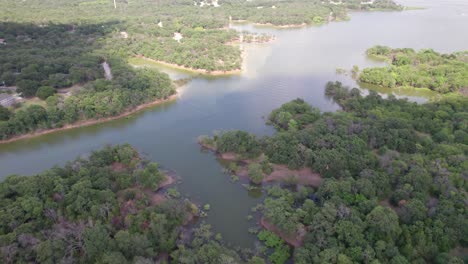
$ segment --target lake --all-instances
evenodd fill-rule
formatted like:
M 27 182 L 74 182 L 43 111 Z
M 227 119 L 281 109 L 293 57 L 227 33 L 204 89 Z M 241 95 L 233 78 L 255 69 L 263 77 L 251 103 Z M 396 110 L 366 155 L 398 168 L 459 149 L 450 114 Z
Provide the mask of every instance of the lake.
M 366 58 L 365 49 L 377 44 L 395 47 L 432 48 L 440 52 L 468 50 L 468 4 L 466 0 L 436 1 L 401 1 L 403 5 L 426 7 L 428 9 L 399 12 L 384 12 L 352 13 L 350 21 L 332 23 L 324 26 L 293 29 L 278 29 L 248 25 L 236 25 L 232 27 L 276 35 L 276 40 L 269 44 L 250 44 L 243 47 L 246 53 L 245 72 L 238 76 L 218 77 L 194 76 L 193 80 L 181 89 L 179 99 L 151 108 L 130 117 L 106 123 L 51 134 L 7 144 L 0 145 L 0 178 L 13 174 L 30 175 L 96 150 L 107 144 L 130 143 L 151 160 L 159 162 L 163 168 L 175 171 L 183 181 L 177 189 L 186 196 L 200 204 L 210 204 L 211 209 L 203 220 L 212 225 L 215 232 L 221 233 L 226 241 L 236 246 L 251 247 L 256 239 L 246 231 L 254 224 L 245 219 L 250 212 L 250 208 L 261 202 L 261 198 L 252 196 L 239 184 L 232 184 L 213 154 L 202 151 L 197 143 L 198 136 L 210 134 L 218 130 L 241 129 L 260 135 L 273 134 L 274 130 L 265 124 L 265 118 L 272 110 L 299 96 L 323 111 L 337 111 L 339 107 L 323 95 L 326 82 L 338 80 L 348 85 L 358 86 L 348 75 L 336 75 L 336 68 L 351 69 L 354 64 L 363 67 L 383 64 Z M 427 94 L 411 91 L 399 91 L 397 95 L 418 102 L 425 102 Z M 164 69 L 174 79 L 186 77 L 187 73 Z M 379 89 L 379 93 L 390 93 L 385 89 Z

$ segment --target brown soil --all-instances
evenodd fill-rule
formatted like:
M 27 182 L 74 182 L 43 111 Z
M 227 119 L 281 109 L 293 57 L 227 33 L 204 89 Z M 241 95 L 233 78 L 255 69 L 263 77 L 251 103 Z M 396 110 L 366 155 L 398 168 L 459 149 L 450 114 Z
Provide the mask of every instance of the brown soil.
M 157 258 L 156 263 L 157 264 L 164 263 L 168 263 L 169 259 L 169 254 L 167 253 L 160 253 Z
M 0 144 L 10 143 L 16 141 L 35 137 L 60 131 L 67 130 L 75 128 L 88 126 L 100 123 L 102 123 L 118 119 L 125 117 L 140 111 L 144 109 L 161 103 L 173 100 L 177 98 L 177 93 L 165 99 L 157 99 L 154 101 L 137 106 L 137 107 L 124 112 L 120 115 L 106 118 L 93 119 L 80 121 L 73 124 L 66 125 L 60 128 L 49 129 L 35 132 L 18 136 L 5 140 L 0 140 Z
M 320 186 L 322 180 L 321 175 L 313 171 L 309 168 L 304 168 L 297 170 L 289 169 L 286 165 L 272 164 L 273 170 L 271 174 L 266 176 L 263 181 L 264 183 L 275 182 L 287 182 L 316 187 Z M 244 177 L 248 178 L 248 164 L 255 162 L 259 162 L 257 160 L 247 159 L 243 159 L 239 157 L 239 155 L 233 152 L 218 153 L 214 147 L 205 145 L 200 142 L 200 144 L 203 148 L 208 149 L 216 153 L 219 158 L 226 161 L 240 161 L 245 164 L 236 172 L 236 176 Z
M 291 170 L 285 165 L 272 164 L 273 170 L 272 174 L 265 176 L 262 183 L 277 182 L 285 182 L 316 187 L 320 186 L 322 179 L 320 174 L 314 172 L 309 168 L 305 168 L 298 170 Z M 247 166 L 244 166 L 235 174 L 241 177 L 248 177 L 248 171 Z
M 160 184 L 157 190 L 150 189 L 141 187 L 142 186 L 136 186 L 128 189 L 126 190 L 131 190 L 136 191 L 137 195 L 136 199 L 138 200 L 142 193 L 145 193 L 149 198 L 150 196 L 151 204 L 153 205 L 157 205 L 167 200 L 166 196 L 161 192 L 167 187 L 175 183 L 176 179 L 172 176 L 166 175 L 166 179 Z M 122 168 L 120 167 L 125 168 L 122 164 L 118 163 L 114 163 L 112 166 L 112 169 L 117 168 L 117 169 Z M 128 203 L 131 202 L 133 203 L 133 201 L 126 202 Z M 122 192 L 120 195 L 124 194 Z
M 205 69 L 198 69 L 187 67 L 180 65 L 152 59 L 146 57 L 142 55 L 139 55 L 136 57 L 146 60 L 150 61 L 155 62 L 162 65 L 177 69 L 184 70 L 196 73 L 215 76 L 226 75 L 240 74 L 242 70 L 241 69 L 237 69 L 228 71 L 209 71 Z
M 127 168 L 126 167 L 124 164 L 117 162 L 115 162 L 111 165 L 112 171 L 116 172 L 123 171 L 123 170 Z
M 162 203 L 167 200 L 167 199 L 164 194 L 158 193 L 154 193 L 154 192 L 149 194 L 151 198 L 151 204 L 154 205 L 158 205 Z
M 276 226 L 270 223 L 264 218 L 262 217 L 260 221 L 261 226 L 267 230 L 268 230 L 274 233 L 279 236 L 288 244 L 294 247 L 299 247 L 303 245 L 304 239 L 306 232 L 307 231 L 303 228 L 297 231 L 296 235 L 287 235 L 283 232 L 279 230 Z
M 174 177 L 172 176 L 170 176 L 166 174 L 166 178 L 159 186 L 158 191 L 165 188 L 166 187 L 173 184 L 176 181 Z
M 219 156 L 221 159 L 228 161 L 235 161 L 239 159 L 238 155 L 235 153 L 231 152 L 228 152 L 224 153 L 220 153 Z
M 150 198 L 151 196 L 151 201 L 152 205 L 158 205 L 167 200 L 167 197 L 163 194 L 160 192 L 163 190 L 167 187 L 175 183 L 175 178 L 168 175 L 166 175 L 166 179 L 161 183 L 156 191 L 154 191 L 150 189 L 145 189 L 144 191 Z
M 322 179 L 320 174 L 314 172 L 309 168 L 305 168 L 298 170 L 293 170 L 289 169 L 286 165 L 279 165 L 273 164 L 273 172 L 264 179 L 265 182 L 280 181 L 291 181 L 303 185 L 313 186 L 316 187 L 320 186 Z
M 460 87 L 459 92 L 462 96 L 468 96 L 468 87 L 463 87 L 465 88 L 461 88 Z
M 468 256 L 468 248 L 460 246 L 451 250 L 449 253 L 452 256 L 456 256 L 462 258 L 466 258 L 464 257 Z

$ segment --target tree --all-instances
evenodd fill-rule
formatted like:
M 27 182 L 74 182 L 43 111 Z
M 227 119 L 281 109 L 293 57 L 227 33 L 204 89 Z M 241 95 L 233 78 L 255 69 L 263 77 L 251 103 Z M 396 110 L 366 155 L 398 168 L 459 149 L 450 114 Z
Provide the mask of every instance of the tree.
M 248 264 L 265 264 L 264 258 L 263 260 L 261 257 L 255 256 L 253 257 L 249 260 Z
M 380 206 L 376 206 L 366 217 L 366 221 L 368 225 L 368 229 L 367 234 L 371 240 L 383 240 L 389 242 L 396 241 L 396 240 L 401 232 L 401 228 L 399 227 L 398 216 L 392 209 Z
M 111 239 L 107 230 L 105 226 L 99 225 L 86 229 L 84 233 L 84 246 L 86 255 L 89 260 L 94 262 L 95 260 L 99 259 L 101 255 L 111 249 Z
M 42 86 L 40 87 L 39 87 L 36 93 L 36 96 L 43 100 L 45 100 L 49 97 L 55 94 L 55 89 L 53 87 L 49 86 Z
M 258 184 L 262 183 L 264 175 L 263 177 L 263 174 L 262 167 L 260 164 L 256 163 L 250 163 L 248 167 L 248 174 L 250 179 L 253 183 Z
M 39 86 L 39 84 L 37 81 L 27 80 L 21 80 L 17 82 L 17 91 L 23 95 L 21 96 L 27 97 L 31 97 L 35 95 Z
M 160 166 L 156 163 L 151 163 L 146 166 L 146 168 L 142 170 L 137 173 L 137 179 L 139 183 L 143 186 L 147 188 L 150 188 L 154 190 L 158 188 L 160 183 L 164 180 L 165 176 L 159 172 L 158 167 Z
M 6 108 L 0 105 L 0 121 L 5 121 L 9 120 L 10 116 L 11 116 L 11 112 Z

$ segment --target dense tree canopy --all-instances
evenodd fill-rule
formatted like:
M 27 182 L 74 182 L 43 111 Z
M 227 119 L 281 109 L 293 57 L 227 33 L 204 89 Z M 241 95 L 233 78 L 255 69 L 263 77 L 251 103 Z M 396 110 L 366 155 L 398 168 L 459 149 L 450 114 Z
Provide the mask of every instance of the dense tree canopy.
M 347 18 L 347 9 L 360 10 L 384 9 L 397 10 L 401 8 L 392 1 L 384 0 L 377 0 L 372 4 L 363 4 L 358 0 L 343 0 L 339 6 L 328 1 L 310 0 L 278 1 L 274 0 L 251 1 L 225 0 L 216 1 L 219 6 L 214 6 L 211 1 L 175 0 L 160 0 L 156 1 L 140 0 L 127 1 L 115 0 L 118 8 L 114 9 L 112 1 L 92 0 L 83 0 L 37 1 L 20 2 L 9 0 L 0 0 L 3 11 L 0 15 L 0 20 L 23 23 L 33 23 L 44 28 L 35 31 L 35 37 L 44 36 L 44 41 L 38 42 L 22 34 L 15 36 L 0 29 L 0 38 L 6 38 L 8 50 L 21 49 L 28 45 L 38 47 L 48 44 L 48 58 L 61 66 L 42 70 L 41 56 L 36 56 L 28 49 L 24 54 L 23 67 L 7 69 L 17 73 L 19 69 L 27 81 L 20 81 L 21 86 L 28 96 L 35 95 L 29 90 L 36 90 L 40 82 L 47 80 L 47 84 L 56 87 L 65 87 L 77 82 L 79 78 L 97 78 L 94 74 L 98 72 L 84 69 L 97 66 L 94 58 L 81 59 L 80 53 L 90 48 L 89 43 L 105 33 L 106 52 L 111 52 L 120 56 L 130 56 L 141 55 L 153 59 L 196 69 L 204 69 L 208 71 L 224 71 L 241 69 L 241 54 L 238 47 L 226 44 L 239 38 L 239 32 L 227 30 L 230 20 L 247 20 L 254 23 L 278 25 L 320 24 L 334 20 L 342 20 Z M 15 77 L 11 71 L 5 72 L 1 70 L 0 76 L 8 82 L 14 81 Z M 49 23 L 59 24 L 66 31 L 49 33 Z M 75 28 L 85 23 L 93 25 L 84 32 Z M 60 34 L 64 41 L 52 41 L 48 39 L 55 34 Z M 182 37 L 179 42 L 173 39 L 175 33 L 180 33 Z M 91 65 L 81 65 L 76 60 L 85 61 Z M 18 36 L 22 41 L 15 41 Z M 37 69 L 40 73 L 35 75 Z
M 141 159 L 136 151 L 128 145 L 112 146 L 92 153 L 89 158 L 76 160 L 68 163 L 63 167 L 55 167 L 36 176 L 10 176 L 0 184 L 0 258 L 3 263 L 57 263 L 62 262 L 85 263 L 142 263 L 153 262 L 162 253 L 171 252 L 176 246 L 176 241 L 179 231 L 178 227 L 182 225 L 190 212 L 191 204 L 181 201 L 169 200 L 160 204 L 153 202 L 152 196 L 157 185 L 146 186 L 145 182 L 141 182 L 141 174 L 152 173 L 154 182 L 161 182 L 166 176 L 157 169 L 157 165 Z
M 358 89 L 349 89 L 338 82 L 327 84 L 326 93 L 341 105 L 343 110 L 333 113 L 321 113 L 300 99 L 285 104 L 271 113 L 269 121 L 279 130 L 275 135 L 258 139 L 248 145 L 257 145 L 259 149 L 271 162 L 295 168 L 308 167 L 321 174 L 323 181 L 318 188 L 300 186 L 294 189 L 275 186 L 268 189 L 268 195 L 263 204 L 263 217 L 275 227 L 274 231 L 285 239 L 293 237 L 303 243 L 294 249 L 294 263 L 462 263 L 461 259 L 449 253 L 456 247 L 466 247 L 468 234 L 466 227 L 468 223 L 466 201 L 468 161 L 468 99 L 464 97 L 450 98 L 435 102 L 419 104 L 397 99 L 391 95 L 386 99 L 371 91 L 367 97 L 361 96 Z
M 4 33 L 8 42 L 0 51 L 0 70 L 1 76 L 14 76 L 6 81 L 8 85 L 17 85 L 18 91 L 25 97 L 37 96 L 42 99 L 47 99 L 45 105 L 32 105 L 20 109 L 9 115 L 7 120 L 3 114 L 0 123 L 0 139 L 7 139 L 16 135 L 32 132 L 38 129 L 54 128 L 86 119 L 108 117 L 115 116 L 146 102 L 166 98 L 175 93 L 175 89 L 169 77 L 165 74 L 144 69 L 135 69 L 129 66 L 124 60 L 112 55 L 99 54 L 97 41 L 106 34 L 106 25 L 88 25 L 71 28 L 58 25 L 50 25 L 46 27 L 8 23 L 0 23 L 0 29 L 5 29 Z M 104 60 L 103 56 L 107 56 L 106 60 L 112 70 L 113 80 L 104 79 L 104 72 L 101 64 Z M 64 88 L 74 84 L 77 88 L 67 92 L 54 95 L 56 89 Z
M 111 1 L 91 0 L 30 1 L 24 2 L 0 0 L 2 11 L 0 15 L 0 37 L 6 44 L 0 46 L 0 83 L 16 87 L 18 93 L 27 98 L 36 96 L 44 100 L 50 98 L 46 103 L 29 110 L 24 107 L 12 114 L 6 122 L 4 117 L 0 122 L 0 140 L 42 129 L 55 128 L 84 119 L 114 116 L 150 100 L 165 98 L 175 92 L 164 75 L 131 68 L 127 63 L 127 59 L 137 56 L 209 72 L 239 70 L 242 64 L 241 52 L 238 46 L 231 44 L 240 39 L 239 32 L 229 29 L 229 23 L 233 20 L 247 20 L 254 23 L 266 23 L 275 25 L 316 24 L 347 18 L 346 9 L 367 10 L 383 8 L 390 9 L 401 9 L 392 1 L 375 0 L 372 4 L 363 4 L 356 0 L 346 0 L 339 3 L 328 1 L 308 0 L 280 1 L 270 0 L 254 1 L 242 1 L 220 0 L 217 7 L 211 1 L 173 0 L 150 1 L 146 0 L 124 1 L 117 0 L 115 9 Z M 105 76 L 102 63 L 107 62 L 112 70 L 113 80 Z M 41 114 L 36 120 L 32 120 L 24 114 L 38 109 Z M 246 42 L 252 42 L 252 37 L 244 32 Z M 181 39 L 174 39 L 175 34 L 180 34 Z
M 326 179 L 317 190 L 306 189 L 296 192 L 285 190 L 281 192 L 272 192 L 273 196 L 265 201 L 265 216 L 278 227 L 285 231 L 305 225 L 307 230 L 303 246 L 295 250 L 294 259 L 296 263 L 339 263 L 364 262 L 387 263 L 431 262 L 440 263 L 451 261 L 461 263 L 460 259 L 447 255 L 453 248 L 466 245 L 467 208 L 464 202 L 466 198 L 467 142 L 462 139 L 468 130 L 466 121 L 468 101 L 465 97 L 421 105 L 393 98 L 384 99 L 372 92 L 368 97 L 362 97 L 354 90 L 350 91 L 339 83 L 329 83 L 326 93 L 338 100 L 345 112 L 326 113 L 300 131 L 291 131 L 292 136 L 290 144 L 305 146 L 302 166 L 308 166 L 320 172 Z M 285 138 L 281 132 L 272 139 Z M 284 212 L 289 212 L 288 217 L 284 218 Z
M 360 73 L 359 78 L 361 82 L 373 84 L 391 88 L 398 87 L 428 88 L 439 93 L 444 93 L 455 92 L 462 88 L 468 88 L 468 63 L 466 60 L 467 55 L 465 51 L 451 54 L 441 54 L 431 50 L 422 50 L 417 52 L 412 49 L 393 49 L 383 46 L 376 46 L 367 51 L 368 55 L 374 57 L 387 60 L 391 65 L 387 67 L 375 68 L 366 68 Z

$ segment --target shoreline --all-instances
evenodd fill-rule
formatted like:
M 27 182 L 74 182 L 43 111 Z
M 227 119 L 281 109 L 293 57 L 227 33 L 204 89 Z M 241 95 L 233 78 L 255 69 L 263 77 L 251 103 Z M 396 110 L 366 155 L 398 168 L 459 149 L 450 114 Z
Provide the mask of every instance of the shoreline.
M 293 183 L 305 186 L 319 187 L 323 180 L 322 176 L 311 169 L 306 167 L 298 169 L 289 169 L 285 164 L 280 164 L 270 163 L 273 171 L 269 174 L 264 174 L 262 181 L 262 184 L 268 184 L 273 182 L 286 183 Z M 213 146 L 205 144 L 199 140 L 198 142 L 201 147 L 213 153 L 219 160 L 230 162 L 238 162 L 242 163 L 237 171 L 233 172 L 232 174 L 250 181 L 248 173 L 248 165 L 252 163 L 259 162 L 259 158 L 249 159 L 239 157 L 238 154 L 231 152 L 221 153 Z
M 145 109 L 156 105 L 175 100 L 178 96 L 178 91 L 172 95 L 165 99 L 159 99 L 139 105 L 132 109 L 126 111 L 116 116 L 103 118 L 84 120 L 69 124 L 59 128 L 48 129 L 17 136 L 4 140 L 0 140 L 0 145 L 10 143 L 17 141 L 36 137 L 61 131 L 68 130 L 76 128 L 84 127 L 107 122 L 123 118 L 131 115 Z
M 270 27 L 280 29 L 297 28 L 301 28 L 306 27 L 312 25 L 312 24 L 303 23 L 301 24 L 297 24 L 281 25 L 277 25 L 270 23 L 254 23 L 255 26 L 264 27 Z
M 263 23 L 253 22 L 246 20 L 232 20 L 231 23 L 236 24 L 251 24 L 255 26 L 265 27 L 278 28 L 278 29 L 285 28 L 297 28 L 306 27 L 310 25 L 306 23 L 298 24 L 291 24 L 281 25 L 277 25 L 270 23 Z
M 156 63 L 157 63 L 164 66 L 180 70 L 190 71 L 189 72 L 202 74 L 212 76 L 234 75 L 235 75 L 243 73 L 242 72 L 242 68 L 233 70 L 225 71 L 215 70 L 217 71 L 209 71 L 205 69 L 199 69 L 191 68 L 183 66 L 162 61 L 156 60 L 146 57 L 142 55 L 137 55 L 136 58 L 138 58 Z M 243 58 L 243 54 L 241 54 L 242 59 Z

